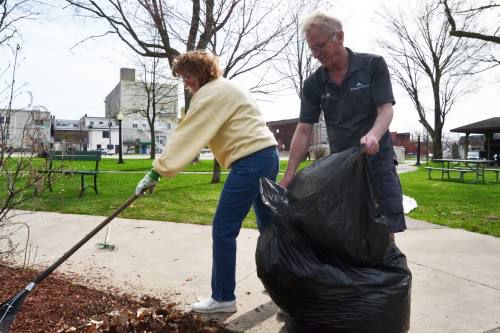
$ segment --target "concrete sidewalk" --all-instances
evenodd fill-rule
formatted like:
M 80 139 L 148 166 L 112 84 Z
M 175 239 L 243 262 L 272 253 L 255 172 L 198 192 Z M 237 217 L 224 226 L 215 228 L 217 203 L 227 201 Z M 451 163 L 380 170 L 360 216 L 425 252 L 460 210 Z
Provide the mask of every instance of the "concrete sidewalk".
M 500 332 L 500 253 L 500 239 L 461 230 L 446 228 L 408 218 L 409 230 L 397 236 L 397 244 L 406 255 L 413 275 L 411 332 L 462 332 Z M 149 294 L 158 297 L 170 297 L 187 310 L 197 296 L 208 296 L 210 292 L 211 252 L 211 227 L 205 226 L 116 218 L 112 223 L 111 242 L 119 247 L 117 251 L 111 252 L 96 249 L 95 244 L 104 240 L 105 229 L 85 245 L 57 270 L 61 272 L 77 274 L 82 282 L 96 287 L 139 294 Z M 242 229 L 238 239 L 237 290 L 238 312 L 223 318 L 232 330 L 250 332 L 279 332 L 282 326 L 276 319 L 276 308 L 268 296 L 263 293 L 263 288 L 256 274 L 254 254 L 258 234 L 256 230 Z M 37 252 L 36 264 L 49 266 L 106 217 L 37 212 L 18 215 L 14 220 L 30 225 L 30 242 Z M 14 239 L 23 244 L 27 234 L 21 230 L 15 233 Z

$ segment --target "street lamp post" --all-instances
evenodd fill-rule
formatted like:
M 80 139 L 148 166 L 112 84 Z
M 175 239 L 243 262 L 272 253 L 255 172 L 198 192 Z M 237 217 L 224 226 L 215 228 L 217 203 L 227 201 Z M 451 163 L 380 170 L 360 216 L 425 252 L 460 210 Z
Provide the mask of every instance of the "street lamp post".
M 119 158 L 117 164 L 123 164 L 124 162 L 122 156 L 122 121 L 124 117 L 120 110 L 120 112 L 116 115 L 117 122 L 118 120 L 119 134 L 119 150 L 118 148 Z
M 420 139 L 420 135 L 416 136 L 418 137 L 417 146 L 417 160 L 415 165 L 418 166 L 420 166 L 421 165 L 420 160 L 420 143 L 421 145 Z

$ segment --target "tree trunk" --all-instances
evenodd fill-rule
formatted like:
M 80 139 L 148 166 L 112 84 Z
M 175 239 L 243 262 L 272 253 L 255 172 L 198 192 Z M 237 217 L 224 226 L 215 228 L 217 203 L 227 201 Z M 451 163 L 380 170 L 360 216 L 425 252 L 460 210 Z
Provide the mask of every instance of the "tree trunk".
M 155 159 L 155 154 L 156 146 L 155 135 L 154 122 L 150 127 L 151 144 L 150 159 Z
M 432 146 L 433 159 L 441 159 L 442 157 L 442 128 L 438 128 L 434 130 Z
M 184 95 L 185 101 L 184 99 L 185 104 L 184 109 L 184 115 L 181 116 L 185 116 L 188 113 L 189 109 L 190 103 L 192 96 L 189 91 L 188 89 L 184 89 Z
M 211 183 L 214 184 L 220 183 L 220 165 L 216 159 L 214 157 L 213 164 L 213 173 Z

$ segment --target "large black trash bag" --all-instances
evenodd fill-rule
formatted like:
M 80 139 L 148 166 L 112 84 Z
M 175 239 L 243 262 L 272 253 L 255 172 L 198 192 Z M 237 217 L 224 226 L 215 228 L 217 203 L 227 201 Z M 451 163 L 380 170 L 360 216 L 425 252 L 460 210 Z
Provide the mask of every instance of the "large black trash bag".
M 289 200 L 291 204 L 286 212 L 290 219 L 323 250 L 334 254 L 339 258 L 361 264 L 379 264 L 383 262 L 385 252 L 389 243 L 389 235 L 385 218 L 380 215 L 378 206 L 374 198 L 367 158 L 361 153 L 359 148 L 352 148 L 322 159 L 298 173 L 290 187 Z M 272 206 L 274 204 L 265 199 Z
M 389 238 L 389 234 L 384 217 L 379 214 L 373 192 L 367 158 L 356 148 L 326 157 L 300 172 L 288 190 L 266 179 L 261 179 L 261 193 L 264 201 L 275 214 L 273 222 L 259 237 L 256 254 L 257 273 L 275 303 L 286 312 L 285 320 L 289 330 L 300 332 L 383 332 L 394 333 L 405 332 L 409 329 L 410 307 L 411 273 L 407 266 L 405 257 Z

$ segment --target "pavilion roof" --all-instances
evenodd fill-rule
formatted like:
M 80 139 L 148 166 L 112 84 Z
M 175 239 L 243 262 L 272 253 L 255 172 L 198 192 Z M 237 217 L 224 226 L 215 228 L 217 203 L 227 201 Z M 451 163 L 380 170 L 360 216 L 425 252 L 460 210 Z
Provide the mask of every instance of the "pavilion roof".
M 469 124 L 459 127 L 452 129 L 451 128 L 451 132 L 467 133 L 479 133 L 496 132 L 500 132 L 500 117 L 494 117 L 489 119 L 488 119 Z

